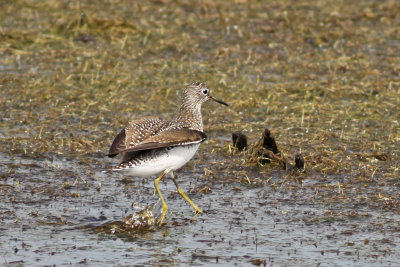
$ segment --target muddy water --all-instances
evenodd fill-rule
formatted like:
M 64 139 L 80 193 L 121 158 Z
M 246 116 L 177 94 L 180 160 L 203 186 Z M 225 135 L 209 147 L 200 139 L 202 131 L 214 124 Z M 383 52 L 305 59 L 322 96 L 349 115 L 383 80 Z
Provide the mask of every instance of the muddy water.
M 25 265 L 79 265 L 132 264 L 155 265 L 243 265 L 292 266 L 377 265 L 398 266 L 400 255 L 397 245 L 400 216 L 395 212 L 375 209 L 358 201 L 346 204 L 328 204 L 316 197 L 313 184 L 307 180 L 301 185 L 273 187 L 268 184 L 252 186 L 237 182 L 212 181 L 212 177 L 203 175 L 202 171 L 205 165 L 196 159 L 178 173 L 181 187 L 186 191 L 197 192 L 206 185 L 210 187 L 207 193 L 189 193 L 192 200 L 206 212 L 198 216 L 194 216 L 190 205 L 177 195 L 172 181 L 165 179 L 160 187 L 170 208 L 166 226 L 154 227 L 151 231 L 126 237 L 99 233 L 95 229 L 110 222 L 119 221 L 136 210 L 132 205 L 136 207 L 157 203 L 158 199 L 153 193 L 153 179 L 126 179 L 116 174 L 105 174 L 100 171 L 112 161 L 91 155 L 91 166 L 99 169 L 94 172 L 88 171 L 89 164 L 81 159 L 72 159 L 60 157 L 34 158 L 1 154 L 0 211 L 0 262 L 4 265 L 16 266 Z M 156 204 L 156 214 L 161 205 Z

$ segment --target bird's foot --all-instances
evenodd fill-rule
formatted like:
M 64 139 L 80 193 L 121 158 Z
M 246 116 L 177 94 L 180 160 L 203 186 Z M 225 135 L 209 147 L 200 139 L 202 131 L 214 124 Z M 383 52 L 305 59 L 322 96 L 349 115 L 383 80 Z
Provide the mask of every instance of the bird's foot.
M 163 205 L 162 207 L 161 214 L 157 222 L 158 225 L 161 226 L 162 226 L 163 223 L 166 217 L 168 209 L 167 205 Z

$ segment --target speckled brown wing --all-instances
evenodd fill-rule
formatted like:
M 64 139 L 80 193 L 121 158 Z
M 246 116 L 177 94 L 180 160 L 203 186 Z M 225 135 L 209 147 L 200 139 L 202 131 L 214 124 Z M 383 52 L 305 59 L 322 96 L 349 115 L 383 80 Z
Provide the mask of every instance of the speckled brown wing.
M 166 123 L 156 117 L 146 117 L 131 121 L 128 126 L 121 130 L 119 134 L 115 138 L 109 150 L 108 156 L 113 157 L 126 150 L 132 147 L 134 147 L 141 143 L 150 137 L 157 134 L 161 130 Z
M 122 150 L 126 149 L 125 144 L 125 140 L 126 136 L 125 132 L 126 128 L 125 128 L 120 131 L 120 132 L 115 138 L 113 141 L 108 153 L 109 158 L 110 157 L 114 157 L 119 154 Z
M 128 148 L 120 152 L 129 152 L 142 151 L 146 150 L 176 146 L 195 144 L 201 143 L 207 139 L 207 135 L 203 132 L 186 128 L 181 129 L 175 129 L 161 132 L 156 135 L 152 136 L 145 140 L 141 143 L 133 147 Z

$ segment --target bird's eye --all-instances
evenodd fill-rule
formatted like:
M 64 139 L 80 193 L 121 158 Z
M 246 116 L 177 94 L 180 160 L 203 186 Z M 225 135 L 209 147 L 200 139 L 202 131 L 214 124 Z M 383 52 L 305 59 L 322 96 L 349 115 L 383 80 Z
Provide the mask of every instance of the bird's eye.
M 208 89 L 203 89 L 202 92 L 205 96 L 206 95 L 208 94 Z

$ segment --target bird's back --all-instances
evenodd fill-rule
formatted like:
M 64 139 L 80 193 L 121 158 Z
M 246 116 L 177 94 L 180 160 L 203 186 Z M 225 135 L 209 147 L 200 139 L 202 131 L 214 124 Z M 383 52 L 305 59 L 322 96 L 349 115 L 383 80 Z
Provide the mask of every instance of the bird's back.
M 145 142 L 149 138 L 157 134 L 161 131 L 167 126 L 167 122 L 160 119 L 156 117 L 145 117 L 140 119 L 132 120 L 128 126 L 121 130 L 119 134 L 115 138 L 109 150 L 108 156 L 113 157 L 121 153 L 125 154 L 124 152 L 125 150 L 136 146 Z M 127 160 L 123 156 L 121 161 Z
M 202 143 L 207 137 L 203 132 L 184 127 L 179 124 L 175 124 L 174 121 L 164 121 L 156 117 L 147 117 L 135 120 L 134 120 L 116 136 L 110 148 L 108 156 L 113 157 L 119 154 L 122 154 L 121 163 L 129 161 L 136 158 L 150 150 L 160 149 L 168 147 L 182 146 Z

